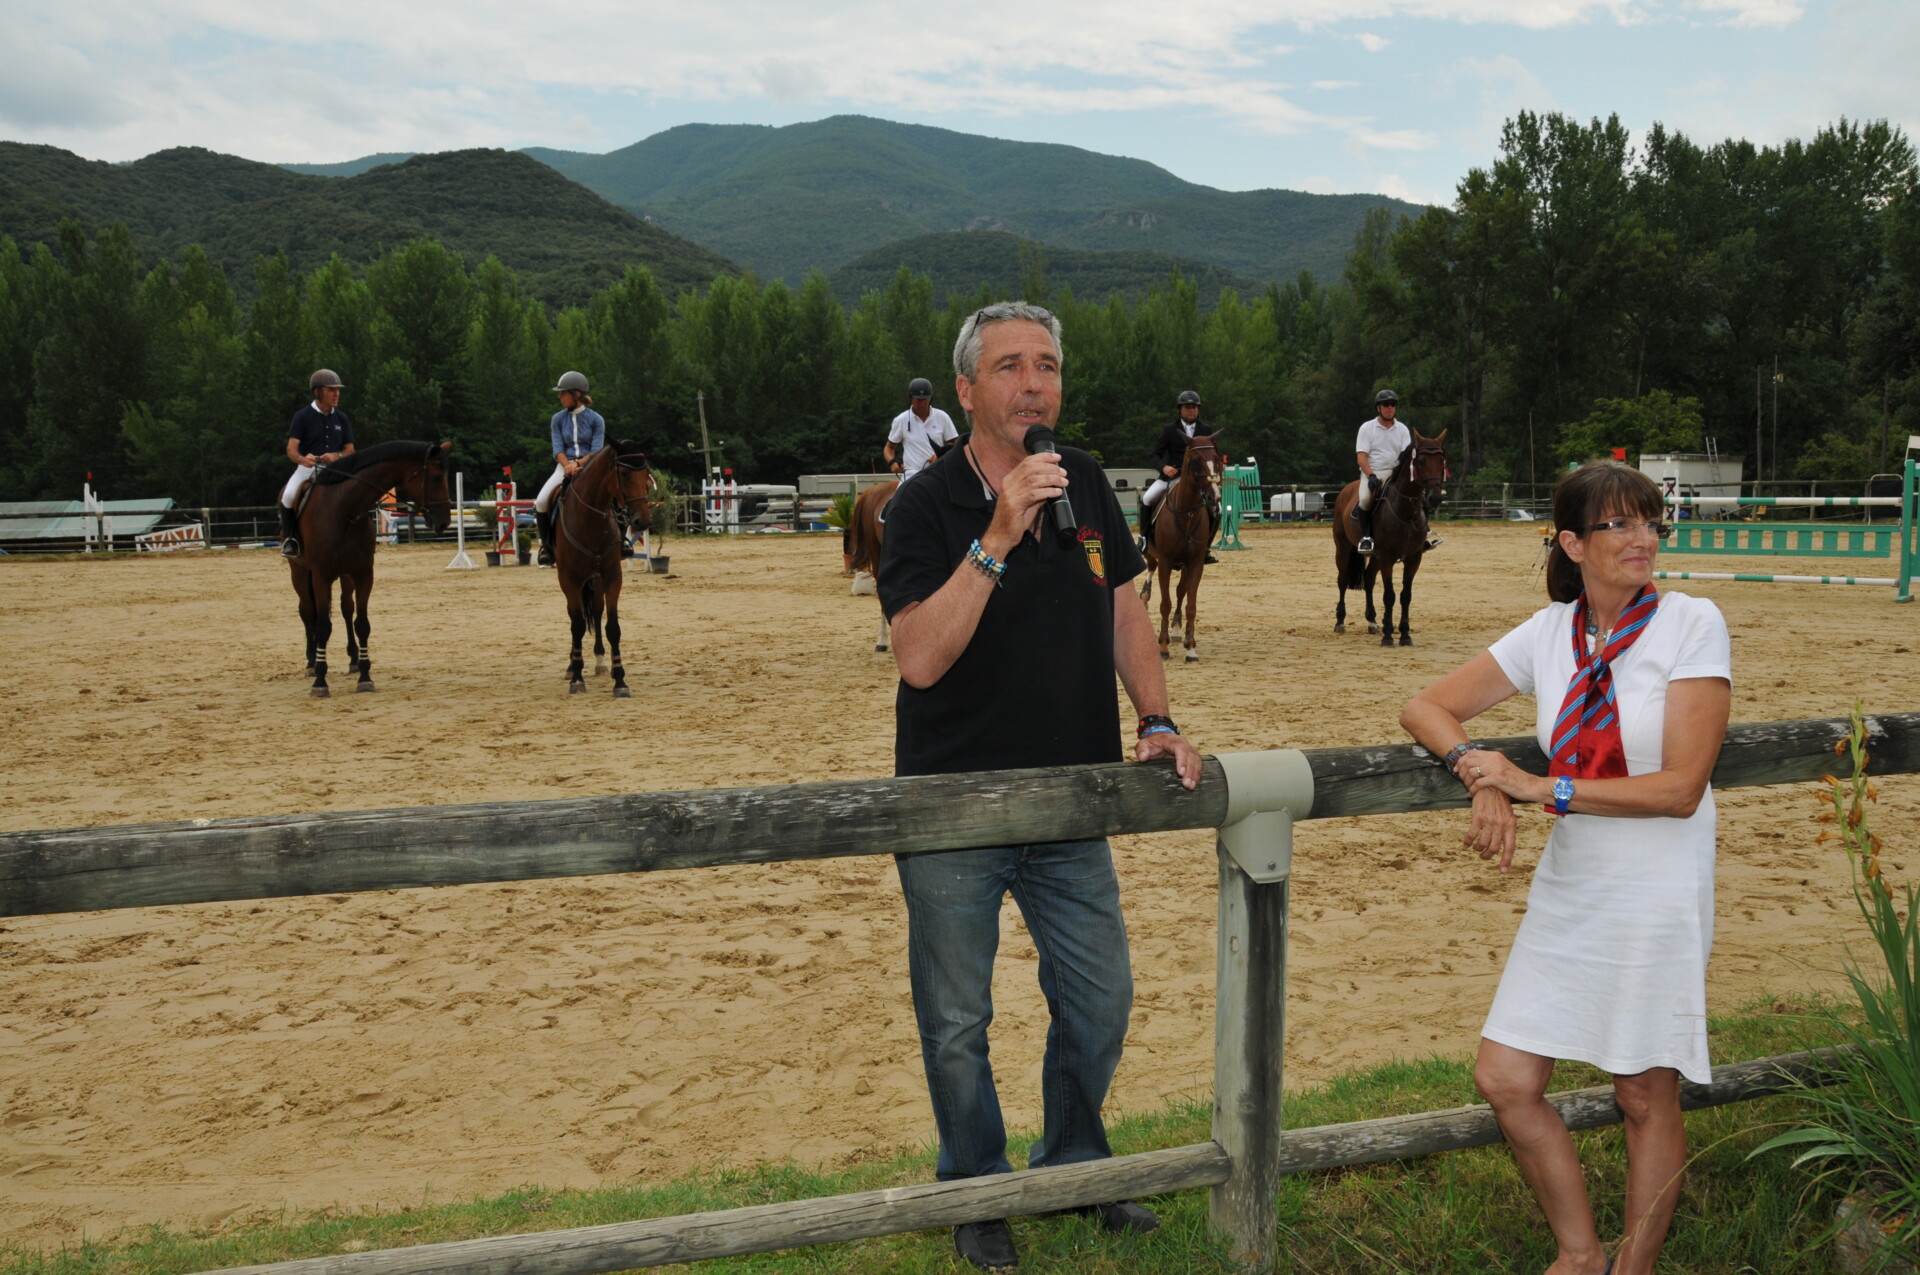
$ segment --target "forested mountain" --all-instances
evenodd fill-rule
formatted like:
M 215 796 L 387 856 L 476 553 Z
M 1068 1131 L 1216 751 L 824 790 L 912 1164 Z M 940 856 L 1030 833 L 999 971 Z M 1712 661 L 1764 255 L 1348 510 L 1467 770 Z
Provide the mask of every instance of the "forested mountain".
M 998 295 L 1014 295 L 1042 274 L 1050 289 L 1070 289 L 1077 298 L 1103 301 L 1115 294 L 1134 301 L 1175 272 L 1196 285 L 1203 309 L 1211 311 L 1223 288 L 1234 288 L 1244 295 L 1260 291 L 1263 285 L 1206 262 L 1159 253 L 1136 251 L 1092 252 L 1048 246 L 1002 231 L 953 231 L 899 241 L 879 248 L 831 272 L 828 281 L 843 304 L 857 304 L 864 292 L 884 289 L 900 268 L 926 275 L 934 282 L 934 304 L 944 307 L 952 294 L 971 296 L 984 286 Z
M 284 251 L 293 267 L 312 270 L 334 255 L 362 264 L 411 239 L 430 236 L 476 265 L 491 254 L 516 271 L 535 295 L 555 304 L 575 304 L 618 279 L 629 265 L 645 266 L 669 290 L 705 284 L 734 266 L 724 258 L 645 223 L 524 155 L 495 149 L 428 154 L 345 178 L 325 178 L 190 147 L 162 151 L 126 166 L 89 161 L 57 148 L 0 142 L 0 233 L 22 244 L 57 243 L 60 220 L 72 217 L 93 231 L 118 221 L 128 227 L 140 256 L 152 260 L 197 244 L 249 296 L 255 260 Z
M 1280 190 L 1228 192 L 1187 182 L 1150 163 L 1059 145 L 1009 141 L 856 115 L 788 126 L 690 125 L 673 128 L 603 156 L 537 148 L 527 152 L 615 202 L 768 277 L 797 282 L 809 268 L 831 271 L 891 242 L 961 228 L 1005 230 L 1067 249 L 1159 252 L 1198 259 L 1262 281 L 1292 278 L 1304 268 L 1326 281 L 1336 276 L 1368 210 L 1381 207 L 1415 217 L 1421 206 L 1373 195 L 1330 196 Z
M 374 154 L 347 161 L 335 163 L 284 163 L 277 166 L 293 172 L 324 177 L 343 177 L 354 176 L 376 167 L 402 163 L 414 157 L 415 152 L 387 152 Z
M 1912 144 L 1887 124 L 1843 122 L 1776 146 L 1694 141 L 1654 125 L 1637 145 L 1622 122 L 1519 114 L 1502 129 L 1496 161 L 1461 178 L 1453 202 L 1407 221 L 1382 208 L 1367 215 L 1338 274 L 1224 292 L 1210 308 L 1185 269 L 1132 296 L 1068 292 L 1068 254 L 991 234 L 933 236 L 927 267 L 997 244 L 1012 247 L 1017 278 L 995 257 L 970 295 L 909 264 L 845 304 L 819 271 L 797 286 L 720 273 L 699 289 L 671 290 L 638 266 L 576 306 L 550 307 L 515 270 L 417 238 L 357 266 L 340 257 L 302 271 L 277 254 L 253 264 L 249 305 L 197 245 L 154 265 L 125 226 L 60 226 L 58 249 L 26 253 L 0 237 L 0 498 L 70 496 L 87 472 L 112 497 L 169 494 L 195 505 L 264 502 L 286 475 L 281 439 L 316 365 L 339 370 L 361 438 L 453 437 L 471 490 L 505 464 L 542 473 L 553 377 L 568 367 L 586 371 L 615 436 L 647 439 L 663 466 L 690 477 L 697 394 L 734 470 L 748 480 L 788 481 L 798 473 L 870 467 L 911 376 L 928 375 L 942 407 L 957 411 L 949 367 L 954 336 L 970 309 L 1017 292 L 1057 308 L 1066 334 L 1061 434 L 1117 464 L 1140 463 L 1179 389 L 1197 388 L 1235 456 L 1256 455 L 1267 482 L 1335 482 L 1352 472 L 1354 431 L 1381 386 L 1398 390 L 1407 422 L 1429 435 L 1448 430 L 1455 491 L 1550 478 L 1568 463 L 1612 449 L 1695 450 L 1714 438 L 1723 457 L 1744 453 L 1747 478 L 1857 480 L 1889 468 L 1920 424 L 1920 190 Z M 195 196 L 245 209 L 252 181 L 340 189 L 402 175 L 428 158 L 337 181 L 246 168 Z M 157 198 L 146 234 L 172 233 Z M 111 190 L 111 171 L 81 174 Z M 511 161 L 559 180 L 523 155 Z

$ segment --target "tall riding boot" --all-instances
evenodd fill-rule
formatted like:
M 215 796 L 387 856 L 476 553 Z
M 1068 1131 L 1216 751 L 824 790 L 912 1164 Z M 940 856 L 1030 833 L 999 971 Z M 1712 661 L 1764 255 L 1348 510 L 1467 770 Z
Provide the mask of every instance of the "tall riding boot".
M 1372 509 L 1363 509 L 1356 505 L 1354 515 L 1361 523 L 1361 535 L 1355 549 L 1362 554 L 1371 554 L 1374 550 L 1374 545 L 1371 533 L 1372 523 Z
M 535 515 L 540 544 L 536 562 L 543 566 L 554 566 L 553 533 L 553 521 L 551 513 L 536 511 Z
M 1221 523 L 1221 511 L 1217 508 L 1209 506 L 1209 517 L 1210 533 L 1208 543 L 1209 547 L 1204 561 L 1208 564 L 1217 564 L 1219 560 L 1213 551 L 1212 546 L 1218 539 Z
M 1144 503 L 1140 506 L 1138 519 L 1139 529 L 1137 540 L 1137 548 L 1142 554 L 1146 552 L 1151 539 L 1153 517 L 1158 507 L 1156 503 Z
M 303 551 L 298 538 L 297 512 L 281 504 L 278 508 L 281 538 L 281 556 L 292 559 L 298 557 Z

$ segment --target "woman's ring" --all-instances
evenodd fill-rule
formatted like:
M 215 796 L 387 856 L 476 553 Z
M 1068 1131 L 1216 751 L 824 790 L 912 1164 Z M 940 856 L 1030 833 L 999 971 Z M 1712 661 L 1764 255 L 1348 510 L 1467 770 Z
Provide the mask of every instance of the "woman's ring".
M 1483 771 L 1482 768 L 1476 766 L 1473 770 L 1474 777 L 1479 777 L 1483 775 Z

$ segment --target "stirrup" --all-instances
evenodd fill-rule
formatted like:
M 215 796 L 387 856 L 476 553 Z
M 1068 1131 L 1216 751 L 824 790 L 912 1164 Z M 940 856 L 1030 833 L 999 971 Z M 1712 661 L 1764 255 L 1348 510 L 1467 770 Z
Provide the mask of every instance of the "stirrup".
M 1374 544 L 1372 536 L 1364 536 L 1355 547 L 1357 552 L 1364 554 L 1371 554 L 1374 550 Z
M 1425 544 L 1425 549 L 1432 549 L 1438 547 L 1445 539 L 1436 533 L 1430 533 L 1426 539 Z
M 302 554 L 302 547 L 297 537 L 289 537 L 284 539 L 280 547 L 281 557 L 288 559 L 296 559 Z
M 553 566 L 555 562 L 553 546 L 550 542 L 542 541 L 537 551 L 536 560 L 537 565 L 544 566 Z

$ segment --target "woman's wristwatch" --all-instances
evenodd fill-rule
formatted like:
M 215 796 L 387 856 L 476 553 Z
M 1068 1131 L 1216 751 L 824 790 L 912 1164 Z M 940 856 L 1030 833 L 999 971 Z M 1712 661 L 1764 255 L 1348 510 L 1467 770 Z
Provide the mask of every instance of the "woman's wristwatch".
M 1551 789 L 1554 800 L 1554 812 L 1558 815 L 1567 815 L 1568 805 L 1575 795 L 1574 786 L 1571 777 L 1563 775 L 1555 778 Z

